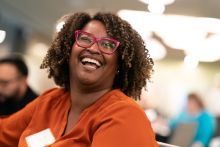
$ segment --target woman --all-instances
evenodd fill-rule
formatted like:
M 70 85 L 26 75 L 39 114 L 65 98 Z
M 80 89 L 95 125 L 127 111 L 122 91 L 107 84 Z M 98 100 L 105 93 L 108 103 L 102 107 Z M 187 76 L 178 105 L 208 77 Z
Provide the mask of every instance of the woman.
M 149 79 L 152 71 L 153 62 L 145 48 L 143 41 L 136 31 L 132 29 L 128 23 L 117 16 L 109 13 L 98 13 L 92 17 L 86 13 L 76 13 L 65 16 L 65 24 L 54 40 L 40 68 L 47 68 L 49 73 L 49 77 L 54 79 L 55 83 L 61 87 L 50 90 L 41 95 L 33 102 L 16 114 L 1 120 L 0 125 L 0 146 L 25 146 L 29 145 L 42 146 L 64 146 L 85 147 L 89 146 L 96 147 L 151 147 L 158 146 L 155 139 L 151 126 L 143 110 L 131 99 L 140 99 L 141 90 L 146 84 L 146 79 Z
M 179 124 L 184 123 L 194 123 L 197 125 L 194 137 L 192 139 L 192 147 L 208 147 L 209 145 L 209 143 L 214 133 L 215 129 L 215 120 L 213 116 L 207 111 L 201 97 L 196 93 L 189 93 L 187 96 L 187 107 L 176 117 L 170 120 L 169 124 L 170 128 L 174 131 L 178 126 Z

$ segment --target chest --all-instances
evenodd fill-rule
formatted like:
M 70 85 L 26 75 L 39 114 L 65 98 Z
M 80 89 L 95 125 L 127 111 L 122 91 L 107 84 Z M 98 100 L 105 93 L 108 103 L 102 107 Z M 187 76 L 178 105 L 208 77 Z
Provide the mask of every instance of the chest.
M 68 114 L 66 125 L 64 131 L 62 135 L 63 135 L 63 136 L 67 134 L 72 130 L 73 130 L 76 124 L 79 119 L 80 113 L 74 112 L 75 111 L 70 111 Z
M 90 116 L 93 114 L 87 113 L 80 115 L 79 114 L 79 113 L 70 112 L 62 110 L 59 110 L 59 112 L 55 112 L 58 110 L 51 110 L 48 112 L 38 112 L 38 114 L 34 114 L 32 119 L 27 128 L 23 132 L 19 141 L 19 147 L 23 147 L 27 146 L 27 142 L 26 139 L 27 137 L 47 129 L 50 129 L 55 141 L 56 142 L 53 142 L 52 146 L 74 146 L 83 147 L 90 146 L 92 141 L 93 134 L 95 133 L 90 130 L 96 125 L 91 122 L 94 122 L 94 119 L 88 119 L 88 115 L 92 118 L 95 118 Z M 46 137 L 48 136 L 43 136 Z M 39 142 L 41 141 L 40 139 Z

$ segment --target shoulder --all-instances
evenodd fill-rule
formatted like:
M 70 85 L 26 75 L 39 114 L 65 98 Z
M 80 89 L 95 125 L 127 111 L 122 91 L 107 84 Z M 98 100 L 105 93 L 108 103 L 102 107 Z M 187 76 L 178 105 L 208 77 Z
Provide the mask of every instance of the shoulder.
M 116 106 L 125 107 L 130 107 L 138 109 L 141 109 L 142 110 L 140 106 L 130 97 L 129 97 L 123 93 L 123 92 L 118 89 L 110 91 L 108 94 L 107 93 L 105 97 L 107 97 L 104 103 L 104 105 L 106 104 L 107 106 L 112 107 Z
M 214 116 L 210 113 L 206 111 L 205 111 L 201 112 L 201 113 L 199 117 L 199 121 L 200 120 L 204 122 L 208 122 L 206 121 L 213 122 L 215 120 Z
M 204 110 L 205 111 L 202 111 L 200 116 L 206 118 L 214 118 L 214 116 L 210 113 L 209 112 Z
M 134 119 L 132 118 L 138 119 L 138 117 L 139 117 L 145 120 L 147 117 L 144 111 L 133 99 L 129 97 L 119 90 L 114 90 L 107 94 L 108 98 L 105 101 L 99 108 L 99 115 L 105 117 L 119 117 L 124 116 L 122 117 L 130 119 L 129 118 Z
M 93 125 L 92 130 L 95 132 L 94 137 L 96 141 L 104 143 L 110 142 L 111 146 L 156 146 L 155 137 L 150 122 L 147 117 L 143 109 L 131 98 L 122 93 L 120 90 L 114 90 L 106 95 L 107 97 L 102 105 L 96 109 L 95 116 L 96 114 L 95 120 L 91 122 Z M 122 137 L 120 142 L 118 142 L 118 138 Z M 97 139 L 101 136 L 102 139 Z M 105 137 L 109 135 L 109 138 Z M 104 145 L 99 145 L 102 146 Z
M 58 87 L 47 90 L 40 95 L 41 97 L 48 96 L 54 97 L 55 96 L 59 96 L 67 92 L 68 91 L 66 91 L 62 88 L 56 88 Z
M 43 103 L 52 101 L 56 100 L 60 100 L 64 98 L 66 98 L 67 95 L 69 95 L 69 92 L 62 88 L 54 88 L 50 89 L 46 91 L 38 97 L 38 98 L 41 104 L 43 102 L 45 102 Z

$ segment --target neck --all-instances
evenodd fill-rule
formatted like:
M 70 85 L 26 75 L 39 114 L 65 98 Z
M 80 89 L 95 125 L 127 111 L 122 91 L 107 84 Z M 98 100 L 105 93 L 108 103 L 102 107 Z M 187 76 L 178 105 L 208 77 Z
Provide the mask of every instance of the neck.
M 85 90 L 84 88 L 84 90 L 74 87 L 76 88 L 72 88 L 71 86 L 70 93 L 71 97 L 71 101 L 72 105 L 71 106 L 71 110 L 74 110 L 80 112 L 82 111 L 89 106 L 94 103 L 103 95 L 107 92 L 111 90 L 111 88 L 102 89 L 98 90 L 90 91 L 92 90 Z
M 200 108 L 193 110 L 194 111 L 191 110 L 190 114 L 195 116 L 199 114 L 201 111 L 202 113 L 202 109 L 198 109 Z

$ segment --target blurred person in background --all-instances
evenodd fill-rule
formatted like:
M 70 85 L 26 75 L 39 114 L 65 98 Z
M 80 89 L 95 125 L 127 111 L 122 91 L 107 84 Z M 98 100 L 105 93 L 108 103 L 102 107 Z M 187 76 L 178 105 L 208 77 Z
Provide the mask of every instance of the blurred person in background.
M 21 109 L 27 104 L 37 97 L 37 94 L 29 87 L 27 82 L 28 74 L 28 69 L 23 58 L 20 55 L 16 54 L 12 54 L 5 57 L 0 58 L 0 116 L 1 116 L 9 115 Z
M 171 130 L 175 130 L 175 129 L 179 123 L 195 123 L 198 125 L 197 126 L 194 138 L 192 140 L 192 147 L 208 147 L 210 141 L 214 133 L 215 129 L 215 118 L 206 110 L 203 102 L 201 98 L 198 94 L 194 93 L 190 93 L 187 97 L 187 105 L 186 110 L 182 111 L 176 118 L 172 119 L 169 123 Z
M 141 36 L 133 29 L 129 23 L 123 20 L 115 14 L 99 12 L 92 16 L 85 12 L 80 12 L 70 14 L 65 16 L 65 24 L 61 30 L 54 39 L 40 68 L 48 69 L 49 77 L 54 79 L 55 83 L 59 86 L 45 92 L 19 112 L 7 118 L 0 119 L 0 146 L 17 146 L 21 147 L 30 146 L 90 147 L 158 147 L 155 136 L 149 121 L 143 109 L 134 101 L 140 99 L 141 91 L 146 85 L 151 76 L 153 68 L 153 62 Z

